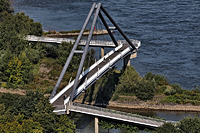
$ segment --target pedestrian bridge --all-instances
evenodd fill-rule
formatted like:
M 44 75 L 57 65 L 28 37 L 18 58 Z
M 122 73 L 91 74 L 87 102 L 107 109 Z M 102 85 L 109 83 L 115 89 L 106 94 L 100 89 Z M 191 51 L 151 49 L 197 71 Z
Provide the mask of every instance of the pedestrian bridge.
M 63 42 L 75 43 L 75 40 L 73 39 L 65 38 L 61 38 L 45 37 L 39 37 L 32 35 L 28 35 L 25 39 L 31 42 L 35 42 L 50 43 L 54 43 L 61 44 Z M 89 47 L 113 47 L 113 48 L 117 46 L 112 42 L 114 41 L 110 41 L 96 40 L 91 40 L 89 45 L 91 46 Z M 85 46 L 87 41 L 88 40 L 80 40 L 79 45 L 81 46 Z M 124 39 L 123 41 L 125 41 Z
M 137 40 L 129 39 L 115 22 L 112 18 L 103 7 L 100 2 L 99 4 L 94 3 L 88 15 L 80 33 L 75 42 L 70 54 L 60 75 L 52 93 L 49 100 L 50 102 L 55 108 L 54 112 L 58 114 L 65 114 L 70 112 L 68 111 L 82 113 L 96 116 L 97 117 L 101 117 L 124 121 L 142 125 L 146 126 L 153 127 L 153 128 L 158 127 L 166 121 L 161 120 L 153 119 L 142 116 L 105 109 L 92 106 L 73 103 L 73 101 L 93 84 L 102 76 L 114 66 L 118 62 L 123 59 L 125 63 L 130 59 L 132 53 L 136 53 L 139 49 L 141 45 L 141 42 Z M 67 69 L 72 58 L 74 54 L 77 50 L 76 49 L 78 45 L 85 45 L 84 51 L 80 52 L 82 56 L 76 76 L 74 80 L 67 85 L 59 93 L 57 90 Z M 86 70 L 82 72 L 83 68 L 83 64 L 86 58 L 86 56 L 89 46 L 97 46 L 106 47 L 104 46 L 114 47 L 114 49 L 112 50 L 96 62 Z M 95 41 L 91 40 L 94 29 L 98 16 L 99 16 L 110 36 L 113 42 L 107 41 Z M 49 38 L 28 36 L 30 41 L 38 41 L 51 43 L 60 43 L 63 41 L 69 42 L 73 42 L 74 40 L 67 39 Z M 96 10 L 90 31 L 87 41 L 81 40 L 84 31 L 93 13 L 94 9 Z M 124 37 L 125 40 L 116 41 L 110 30 L 113 29 L 118 30 L 120 34 Z M 100 11 L 104 12 L 104 13 L 114 26 L 115 27 L 109 27 Z M 99 132 L 96 129 L 95 132 Z
M 82 113 L 84 114 L 96 116 L 100 117 L 105 118 L 122 121 L 124 122 L 128 122 L 132 123 L 149 127 L 154 128 L 161 126 L 164 122 L 166 122 L 165 120 L 148 117 L 135 114 L 127 113 L 114 110 L 112 110 L 104 108 L 93 106 L 84 104 L 76 103 L 72 103 L 74 104 L 69 107 L 70 112 Z M 54 112 L 61 115 L 62 114 L 66 114 L 66 109 L 63 104 L 62 106 L 58 106 Z

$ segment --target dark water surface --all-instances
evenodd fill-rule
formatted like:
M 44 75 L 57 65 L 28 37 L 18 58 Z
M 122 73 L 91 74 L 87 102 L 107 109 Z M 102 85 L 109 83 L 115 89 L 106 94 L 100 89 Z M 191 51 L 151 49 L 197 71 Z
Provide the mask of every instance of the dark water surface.
M 200 85 L 200 22 L 200 0 L 185 0 L 179 1 L 169 0 L 165 1 L 155 0 L 112 0 L 113 1 L 103 0 L 104 1 L 99 1 L 109 13 L 129 38 L 136 39 L 142 41 L 142 46 L 138 53 L 138 57 L 130 62 L 142 76 L 150 71 L 157 74 L 165 75 L 169 78 L 171 83 L 179 83 L 183 88 L 188 89 L 194 88 L 198 85 Z M 90 0 L 17 0 L 13 0 L 15 12 L 24 12 L 36 21 L 41 22 L 44 30 L 57 30 L 55 31 L 81 29 L 84 22 L 91 7 L 94 2 L 98 3 L 98 1 Z M 123 39 L 118 33 L 114 33 L 117 39 Z M 104 40 L 109 38 L 108 36 L 98 37 Z M 99 23 L 98 24 L 98 28 L 104 27 Z
M 154 73 L 163 75 L 163 74 L 169 78 L 171 83 L 179 83 L 183 88 L 188 89 L 194 88 L 198 85 L 200 85 L 200 14 L 200 0 L 168 0 L 164 1 L 160 0 L 106 0 L 99 1 L 89 0 L 12 0 L 15 12 L 24 12 L 36 21 L 41 22 L 45 31 L 52 30 L 60 31 L 63 30 L 65 31 L 70 30 L 81 29 L 93 2 L 101 2 L 104 7 L 129 38 L 136 39 L 142 41 L 142 46 L 138 53 L 138 57 L 131 60 L 131 64 L 140 73 L 141 77 L 150 71 Z M 161 117 L 167 118 L 167 120 L 179 120 L 188 115 L 188 113 L 179 113 L 151 112 L 154 114 Z M 110 38 L 106 35 L 95 38 L 98 39 L 108 40 Z M 116 40 L 123 39 L 118 33 L 115 33 Z M 98 28 L 103 27 L 99 21 L 97 27 Z M 85 116 L 89 121 L 94 119 L 87 116 Z M 118 63 L 118 67 L 121 67 L 122 63 Z M 97 53 L 99 57 L 101 53 Z M 193 115 L 196 113 L 191 113 L 189 114 Z M 118 132 L 117 130 L 112 132 Z

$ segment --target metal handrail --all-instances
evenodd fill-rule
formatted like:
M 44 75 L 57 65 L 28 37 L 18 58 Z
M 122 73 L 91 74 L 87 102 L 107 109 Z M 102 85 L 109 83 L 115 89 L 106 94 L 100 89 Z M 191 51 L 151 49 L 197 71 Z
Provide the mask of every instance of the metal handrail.
M 133 117 L 149 120 L 159 122 L 164 122 L 162 123 L 167 122 L 165 120 L 153 118 L 151 117 L 143 116 L 136 114 L 129 113 L 118 111 L 105 108 L 98 107 L 84 104 L 77 103 L 73 103 L 73 106 L 83 107 L 89 109 L 98 110 L 99 111 L 113 113 L 119 115 L 128 116 L 129 117 Z

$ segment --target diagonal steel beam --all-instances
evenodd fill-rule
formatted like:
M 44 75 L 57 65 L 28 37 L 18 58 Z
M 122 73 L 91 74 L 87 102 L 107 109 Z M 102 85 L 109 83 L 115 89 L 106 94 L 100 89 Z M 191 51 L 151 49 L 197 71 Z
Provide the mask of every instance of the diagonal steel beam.
M 99 12 L 99 16 L 103 23 L 110 36 L 112 40 L 116 46 L 117 48 L 118 44 L 115 38 L 111 32 L 111 30 L 110 30 L 108 25 L 105 20 L 102 14 L 100 13 L 102 12 Z
M 72 103 L 74 96 L 75 91 L 78 85 L 79 78 L 81 73 L 82 69 L 85 59 L 85 57 L 86 57 L 89 46 L 90 41 L 92 37 L 94 29 L 94 27 L 96 23 L 100 9 L 101 5 L 101 3 L 98 3 L 94 19 L 93 20 L 91 28 L 89 34 L 86 44 L 85 49 L 84 47 L 84 52 L 82 56 L 80 64 L 78 70 L 75 80 L 73 88 L 71 94 L 69 101 L 69 104 L 72 105 Z
M 120 28 L 112 18 L 104 8 L 105 7 L 101 6 L 101 9 L 104 13 L 109 19 L 117 29 L 125 39 L 133 49 L 134 50 L 138 50 L 136 48 L 129 39 Z
M 56 84 L 50 97 L 51 100 L 55 95 L 58 88 L 60 84 L 67 69 L 74 54 L 74 52 L 76 49 L 82 36 L 85 29 L 91 17 L 93 12 L 96 5 L 96 3 L 93 3 L 93 4 L 88 15 L 84 24 L 81 31 L 80 32 L 78 37 L 75 43 L 69 56 L 60 75 Z

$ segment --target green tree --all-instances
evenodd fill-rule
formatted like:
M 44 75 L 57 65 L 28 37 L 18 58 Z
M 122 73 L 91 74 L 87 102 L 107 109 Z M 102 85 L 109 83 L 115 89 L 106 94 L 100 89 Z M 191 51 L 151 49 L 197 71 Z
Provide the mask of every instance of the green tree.
M 198 133 L 200 130 L 200 118 L 197 116 L 193 117 L 193 118 L 191 116 L 187 117 L 185 119 L 185 117 L 180 121 L 179 122 L 177 126 L 179 132 L 182 133 Z
M 139 81 L 141 80 L 141 77 L 140 77 L 138 72 L 131 66 L 127 66 L 125 70 L 121 76 L 119 78 L 119 83 L 117 87 L 117 93 L 124 94 L 129 94 L 127 95 L 133 94 Z
M 75 133 L 76 126 L 72 123 L 74 122 L 70 120 L 67 116 L 68 115 L 62 115 L 58 117 L 57 116 L 57 121 L 55 125 L 56 127 L 56 132 L 61 133 Z
M 4 49 L 5 50 L 9 49 L 12 53 L 18 54 L 27 47 L 28 47 L 28 41 L 25 41 L 24 38 L 26 35 L 30 34 L 39 36 L 42 35 L 42 26 L 41 24 L 37 22 L 36 24 L 33 20 L 34 19 L 30 19 L 29 16 L 25 15 L 25 13 L 18 13 L 15 15 L 4 12 L 3 17 L 4 15 L 4 18 L 0 26 L 0 50 Z
M 159 86 L 164 85 L 169 85 L 170 84 L 168 78 L 163 75 L 152 74 L 151 72 L 150 72 L 146 74 L 144 78 L 147 80 L 152 81 L 154 79 L 156 83 L 156 85 L 161 85 Z
M 5 108 L 5 111 L 10 107 L 14 105 L 18 100 L 20 95 L 16 94 L 5 93 L 1 93 L 0 96 L 0 104 L 3 104 Z
M 11 9 L 11 2 L 8 0 L 0 0 L 0 13 L 4 11 L 8 12 L 9 13 L 13 13 L 14 11 L 12 7 Z
M 16 88 L 17 86 L 17 85 L 21 84 L 22 85 L 29 82 L 32 79 L 33 75 L 31 69 L 32 69 L 32 65 L 28 58 L 27 59 L 26 54 L 25 52 L 21 52 L 23 53 L 21 54 L 17 57 L 14 56 L 13 59 L 10 60 L 8 64 L 8 67 L 6 71 L 9 76 L 8 83 L 12 85 L 12 87 Z
M 137 97 L 138 98 L 142 100 L 149 100 L 153 98 L 155 93 L 155 86 L 154 82 L 152 82 L 148 81 L 144 79 L 140 81 L 136 88 L 135 93 Z
M 23 123 L 21 124 L 23 129 L 23 132 L 26 133 L 42 133 L 43 132 L 43 128 L 42 128 L 40 123 L 38 122 L 34 122 L 33 120 L 29 119 L 27 120 L 23 120 Z
M 161 126 L 157 128 L 155 132 L 158 133 L 178 133 L 177 129 L 175 125 L 169 122 L 165 123 Z
M 15 114 L 13 115 L 23 114 L 25 119 L 27 119 L 31 117 L 32 117 L 32 113 L 36 112 L 36 108 L 35 108 L 39 101 L 44 98 L 43 94 L 41 94 L 41 93 L 37 91 L 33 92 L 34 91 L 28 91 L 25 96 L 22 97 L 12 106 L 10 111 L 12 111 L 10 112 Z

